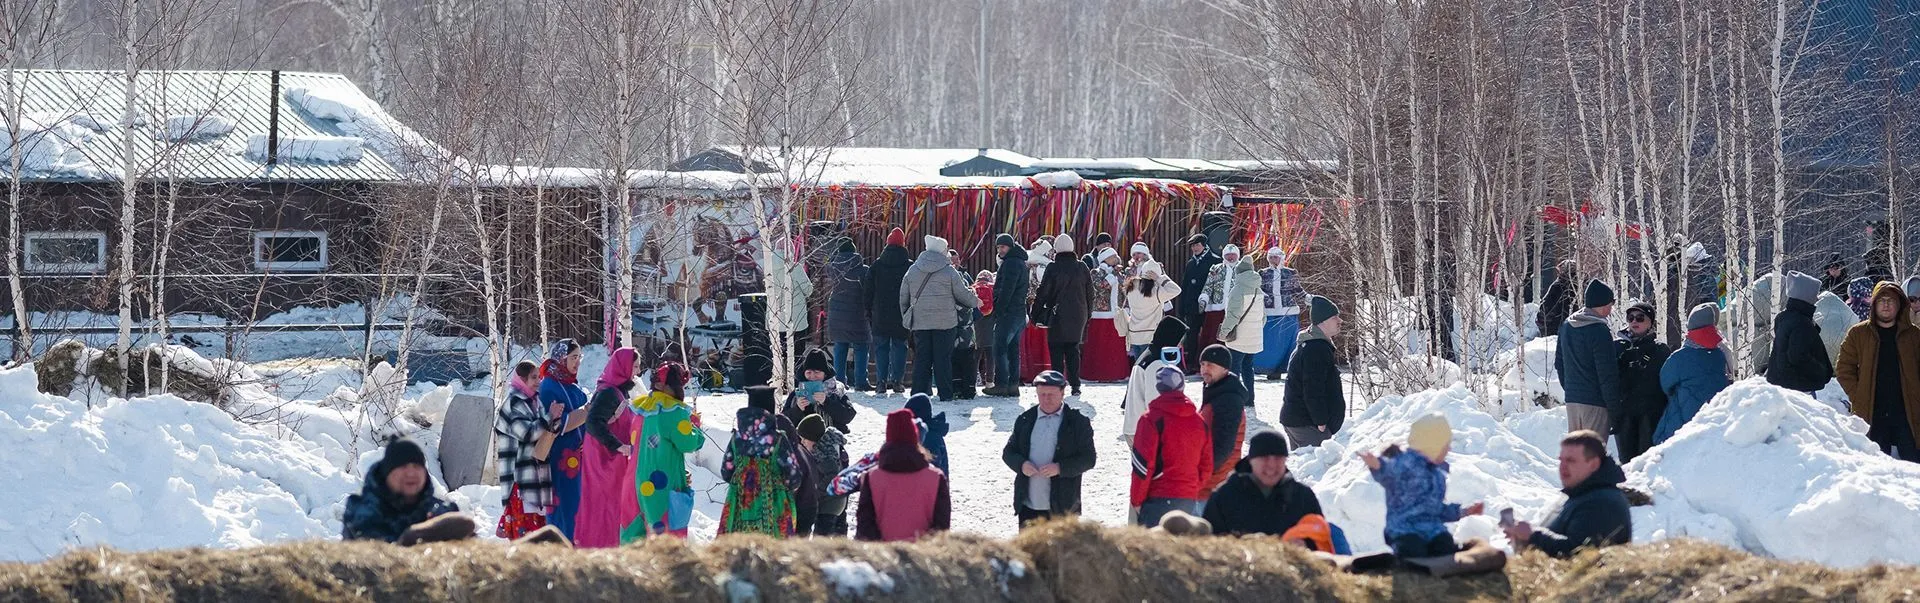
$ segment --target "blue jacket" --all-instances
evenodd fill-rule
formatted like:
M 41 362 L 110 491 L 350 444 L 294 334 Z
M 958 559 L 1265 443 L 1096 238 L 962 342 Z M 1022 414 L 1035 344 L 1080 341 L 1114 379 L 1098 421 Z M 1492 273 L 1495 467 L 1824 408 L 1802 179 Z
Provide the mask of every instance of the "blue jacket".
M 993 290 L 995 315 L 1001 317 L 996 323 L 1001 325 L 1012 324 L 1024 325 L 1027 317 L 1028 307 L 1027 301 L 1031 286 L 1031 275 L 1026 265 L 1028 257 L 1024 249 L 1017 245 L 1011 246 L 1001 261 L 997 271 Z
M 1555 366 L 1565 392 L 1566 402 L 1606 407 L 1613 416 L 1623 412 L 1622 395 L 1618 362 L 1621 349 L 1605 320 L 1584 310 L 1575 314 L 1560 326 Z
M 1728 361 L 1723 351 L 1717 348 L 1703 348 L 1685 345 L 1668 358 L 1660 373 L 1661 388 L 1668 396 L 1669 402 L 1657 425 L 1653 440 L 1655 445 L 1666 441 L 1695 416 L 1710 399 L 1730 384 L 1727 375 Z
M 547 406 L 555 401 L 565 404 L 566 413 L 586 407 L 588 400 L 586 392 L 576 385 L 565 383 L 550 377 L 542 379 L 539 388 L 540 411 L 544 413 Z M 581 448 L 585 436 L 583 428 L 577 428 L 571 431 L 563 432 L 556 436 L 552 450 L 568 450 Z M 557 460 L 561 457 L 557 454 L 550 457 Z
M 1463 508 L 1460 504 L 1444 503 L 1449 467 L 1446 463 L 1434 463 L 1421 453 L 1411 450 L 1402 450 L 1397 454 L 1382 458 L 1380 468 L 1371 472 L 1373 478 L 1383 486 L 1386 494 L 1386 525 L 1384 531 L 1385 539 L 1390 542 L 1398 537 L 1411 534 L 1426 538 L 1432 538 L 1446 532 L 1445 523 L 1460 520 Z
M 1598 547 L 1630 543 L 1632 535 L 1630 504 L 1625 495 L 1617 486 L 1625 480 L 1624 472 L 1611 457 L 1601 456 L 1602 466 L 1580 485 L 1561 490 L 1568 498 L 1542 529 L 1536 529 L 1528 539 L 1530 545 L 1553 557 L 1565 559 L 1582 547 Z

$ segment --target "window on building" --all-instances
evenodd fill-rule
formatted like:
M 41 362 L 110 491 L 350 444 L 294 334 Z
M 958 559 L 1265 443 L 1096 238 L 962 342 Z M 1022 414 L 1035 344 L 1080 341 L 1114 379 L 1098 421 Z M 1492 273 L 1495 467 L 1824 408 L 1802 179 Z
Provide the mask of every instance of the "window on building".
M 59 273 L 74 274 L 97 273 L 105 270 L 107 254 L 105 234 L 100 232 L 27 232 L 24 238 L 24 269 L 31 273 Z
M 257 232 L 254 238 L 254 256 L 256 268 L 263 270 L 314 271 L 325 270 L 328 262 L 328 249 L 326 232 Z

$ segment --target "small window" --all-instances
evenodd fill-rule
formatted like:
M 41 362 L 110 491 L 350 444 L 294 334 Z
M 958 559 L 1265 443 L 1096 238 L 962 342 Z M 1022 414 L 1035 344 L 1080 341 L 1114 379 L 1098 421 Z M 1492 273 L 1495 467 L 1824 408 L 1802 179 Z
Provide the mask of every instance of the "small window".
M 327 237 L 324 232 L 257 232 L 254 241 L 254 255 L 256 267 L 262 270 L 318 271 L 326 269 L 328 260 Z
M 105 268 L 107 255 L 105 234 L 98 232 L 27 232 L 24 238 L 25 252 L 24 270 L 34 273 L 57 273 L 78 274 L 102 272 Z

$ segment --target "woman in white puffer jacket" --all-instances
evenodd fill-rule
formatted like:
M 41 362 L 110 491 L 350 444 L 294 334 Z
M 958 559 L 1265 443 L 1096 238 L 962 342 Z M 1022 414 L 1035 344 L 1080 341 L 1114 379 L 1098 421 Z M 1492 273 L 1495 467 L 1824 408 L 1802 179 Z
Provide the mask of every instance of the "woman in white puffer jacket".
M 1166 276 L 1157 262 L 1149 260 L 1139 266 L 1138 275 L 1128 280 L 1121 307 L 1114 321 L 1115 326 L 1128 345 L 1130 358 L 1135 359 L 1150 343 L 1155 330 L 1166 313 L 1164 305 L 1174 300 L 1181 294 L 1181 287 Z

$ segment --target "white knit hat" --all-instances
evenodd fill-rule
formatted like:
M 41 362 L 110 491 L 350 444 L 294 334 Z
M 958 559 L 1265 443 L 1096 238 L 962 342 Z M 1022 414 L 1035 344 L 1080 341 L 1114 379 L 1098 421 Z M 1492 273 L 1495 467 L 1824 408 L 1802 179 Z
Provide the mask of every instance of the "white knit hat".
M 949 246 L 948 241 L 940 237 L 929 235 L 925 235 L 923 239 L 925 247 L 928 250 L 943 254 L 947 253 Z
M 1148 245 L 1143 242 L 1134 242 L 1130 248 L 1129 254 L 1136 253 L 1146 255 L 1150 258 L 1152 254 Z
M 1110 259 L 1117 258 L 1119 254 L 1113 247 L 1108 247 L 1100 250 L 1095 261 L 1104 263 Z
M 1138 273 L 1143 276 L 1150 275 L 1157 275 L 1164 274 L 1161 264 L 1153 260 L 1149 260 L 1139 264 Z
M 1230 255 L 1238 256 L 1242 255 L 1239 247 L 1234 244 L 1226 244 L 1221 251 L 1221 257 L 1224 258 Z
M 1269 258 L 1279 257 L 1284 259 L 1286 256 L 1286 251 L 1282 248 L 1277 246 L 1268 249 L 1265 255 Z
M 1070 235 L 1063 233 L 1055 237 L 1053 241 L 1053 247 L 1055 251 L 1063 253 L 1072 253 L 1075 249 L 1074 242 Z

